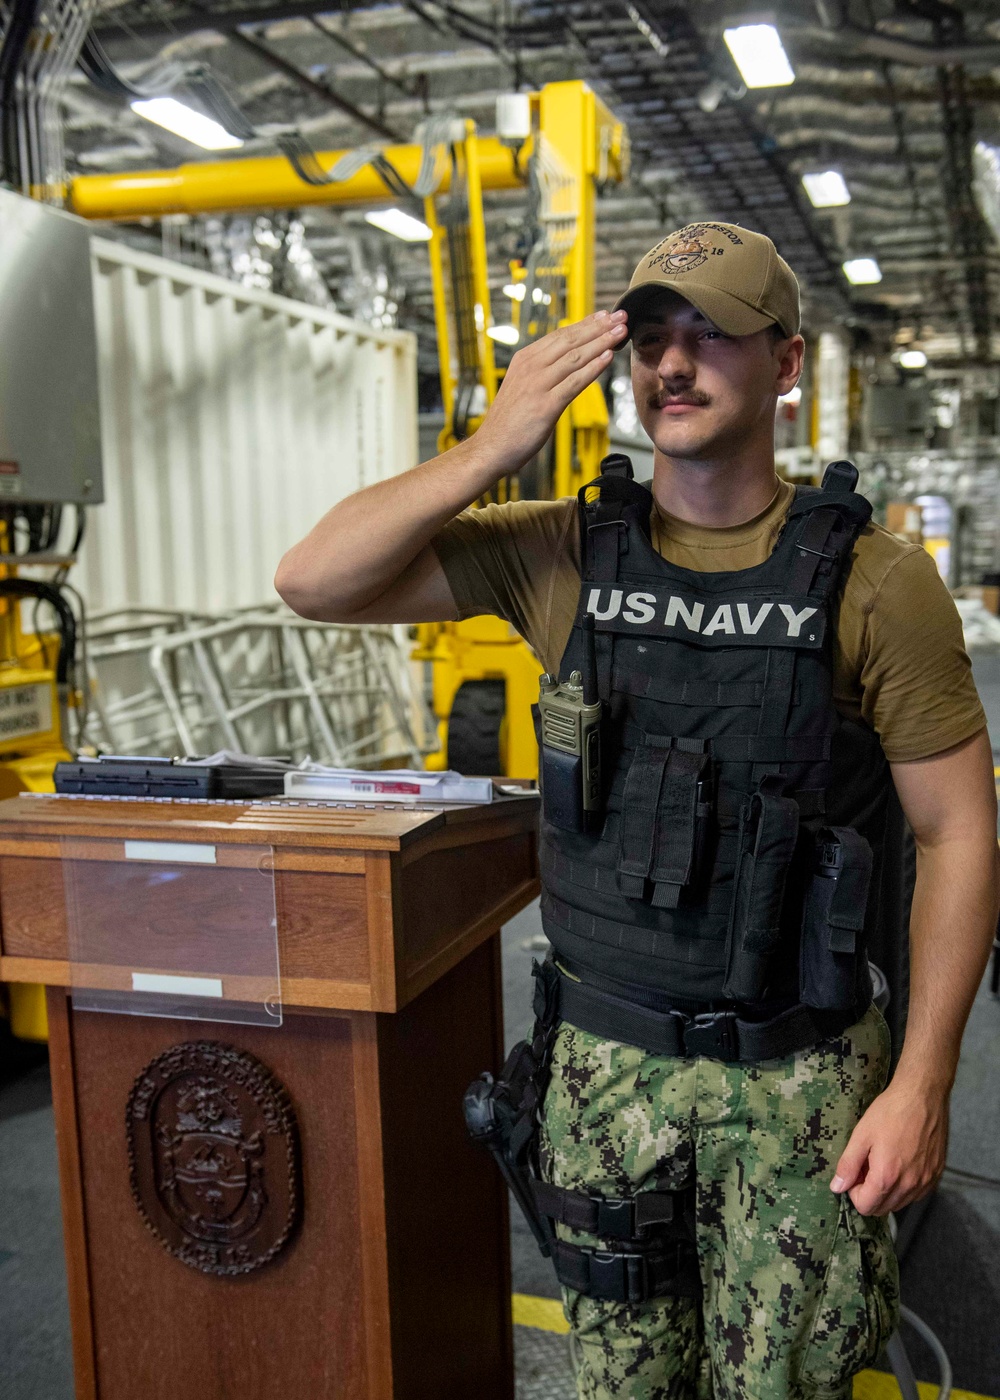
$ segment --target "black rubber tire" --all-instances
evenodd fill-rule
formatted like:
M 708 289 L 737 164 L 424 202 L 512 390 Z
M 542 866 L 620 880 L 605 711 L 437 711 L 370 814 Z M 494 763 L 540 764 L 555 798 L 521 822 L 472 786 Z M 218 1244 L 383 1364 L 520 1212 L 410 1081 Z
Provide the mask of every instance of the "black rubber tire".
M 448 720 L 447 743 L 448 767 L 465 775 L 498 776 L 502 774 L 500 743 L 501 730 L 505 709 L 505 683 L 501 680 L 465 681 L 456 693 Z

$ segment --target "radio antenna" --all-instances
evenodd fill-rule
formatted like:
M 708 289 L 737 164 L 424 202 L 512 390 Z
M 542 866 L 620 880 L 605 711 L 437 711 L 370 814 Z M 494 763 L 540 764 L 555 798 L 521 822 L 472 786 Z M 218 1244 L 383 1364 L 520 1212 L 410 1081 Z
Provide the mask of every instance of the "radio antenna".
M 582 620 L 583 638 L 582 678 L 583 694 L 583 701 L 585 705 L 597 704 L 599 698 L 597 669 L 595 621 L 593 616 L 587 612 Z

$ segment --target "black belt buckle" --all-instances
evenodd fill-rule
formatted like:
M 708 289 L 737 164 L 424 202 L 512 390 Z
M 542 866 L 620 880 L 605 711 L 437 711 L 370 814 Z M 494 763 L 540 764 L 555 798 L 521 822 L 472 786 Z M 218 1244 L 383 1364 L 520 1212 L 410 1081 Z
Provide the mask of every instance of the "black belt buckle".
M 735 1011 L 698 1014 L 689 1020 L 683 1029 L 684 1049 L 689 1056 L 704 1056 L 725 1061 L 732 1061 L 738 1059 L 738 1036 Z

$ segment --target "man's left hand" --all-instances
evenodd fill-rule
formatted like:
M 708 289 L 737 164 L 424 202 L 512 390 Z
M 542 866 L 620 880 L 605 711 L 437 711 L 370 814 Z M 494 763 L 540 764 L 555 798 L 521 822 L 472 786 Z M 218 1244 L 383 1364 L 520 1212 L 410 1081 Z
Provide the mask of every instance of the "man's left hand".
M 901 1078 L 898 1073 L 888 1088 L 874 1101 L 858 1123 L 837 1165 L 830 1189 L 838 1193 L 846 1190 L 860 1214 L 884 1216 L 921 1198 L 935 1187 L 945 1167 L 948 1133 L 948 1090 Z

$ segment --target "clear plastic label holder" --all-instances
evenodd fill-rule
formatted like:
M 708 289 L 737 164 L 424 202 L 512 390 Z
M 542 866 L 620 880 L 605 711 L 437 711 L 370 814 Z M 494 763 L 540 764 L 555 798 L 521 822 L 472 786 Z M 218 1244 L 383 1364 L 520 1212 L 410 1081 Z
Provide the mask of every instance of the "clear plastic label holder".
M 283 1023 L 272 848 L 268 846 L 65 838 L 60 841 L 65 892 L 72 1000 L 75 1009 L 278 1027 Z

